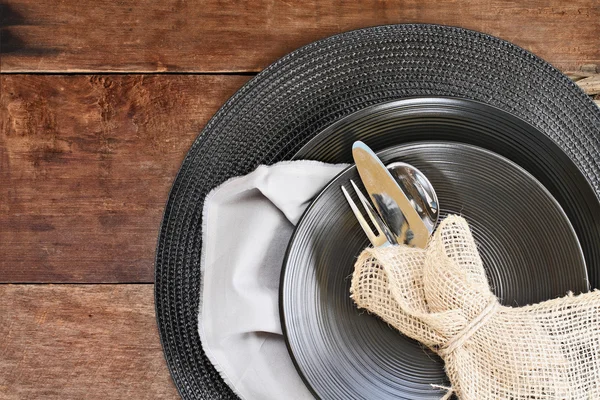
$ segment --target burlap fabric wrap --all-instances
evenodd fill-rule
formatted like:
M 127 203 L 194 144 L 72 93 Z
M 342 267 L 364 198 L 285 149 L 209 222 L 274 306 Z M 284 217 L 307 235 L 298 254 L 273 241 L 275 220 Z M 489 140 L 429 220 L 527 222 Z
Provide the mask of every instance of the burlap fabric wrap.
M 600 399 L 600 290 L 575 296 L 570 293 L 564 297 L 521 307 L 508 307 L 501 305 L 490 289 L 478 251 L 466 221 L 459 216 L 449 216 L 439 226 L 425 249 L 396 246 L 365 249 L 357 260 L 352 280 L 351 295 L 358 306 L 374 313 L 406 335 L 423 343 L 442 357 L 452 386 L 444 398 L 449 398 L 452 392 L 463 400 L 510 399 Z

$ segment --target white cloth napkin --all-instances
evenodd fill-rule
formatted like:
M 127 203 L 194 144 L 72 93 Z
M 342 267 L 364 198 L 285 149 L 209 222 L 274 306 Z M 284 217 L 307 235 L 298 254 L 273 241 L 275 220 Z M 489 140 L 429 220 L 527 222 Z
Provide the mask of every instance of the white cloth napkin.
M 281 329 L 278 306 L 280 273 L 287 245 L 294 228 L 309 203 L 327 183 L 347 166 L 326 164 L 313 161 L 281 162 L 271 166 L 261 166 L 246 176 L 233 178 L 211 191 L 205 200 L 202 231 L 203 241 L 201 266 L 202 274 L 198 325 L 204 351 L 229 386 L 244 400 L 314 399 L 294 367 L 285 344 Z

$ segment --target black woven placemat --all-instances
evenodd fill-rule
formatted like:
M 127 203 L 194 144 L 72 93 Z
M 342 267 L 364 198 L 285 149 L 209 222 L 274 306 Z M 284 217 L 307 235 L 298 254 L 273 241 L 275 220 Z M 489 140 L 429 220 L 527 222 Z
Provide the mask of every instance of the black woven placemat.
M 176 386 L 184 399 L 232 399 L 236 398 L 203 353 L 197 329 L 197 319 L 200 281 L 201 218 L 204 197 L 212 189 L 231 177 L 249 173 L 258 166 L 291 158 L 310 138 L 335 121 L 367 106 L 400 98 L 419 96 L 452 96 L 476 100 L 496 106 L 527 121 L 554 140 L 574 161 L 587 178 L 600 200 L 600 110 L 575 84 L 546 62 L 516 46 L 491 36 L 458 28 L 430 25 L 391 25 L 354 31 L 331 37 L 305 46 L 274 63 L 240 89 L 218 112 L 207 125 L 190 149 L 175 180 L 166 207 L 157 246 L 155 281 L 156 312 L 163 349 Z M 600 271 L 589 276 L 593 286 L 600 287 Z

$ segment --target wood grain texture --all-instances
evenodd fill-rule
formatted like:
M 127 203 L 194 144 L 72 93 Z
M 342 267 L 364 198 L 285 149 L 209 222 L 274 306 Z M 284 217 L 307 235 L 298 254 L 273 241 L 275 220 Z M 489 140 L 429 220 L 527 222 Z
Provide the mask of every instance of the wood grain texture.
M 494 35 L 513 42 L 538 55 L 563 70 L 576 70 L 582 63 L 600 64 L 600 3 L 596 0 L 532 0 L 519 2 L 500 0 L 403 0 L 385 1 L 371 0 L 356 2 L 333 0 L 283 1 L 269 0 L 243 1 L 206 0 L 201 2 L 167 0 L 158 2 L 154 0 L 102 2 L 75 0 L 5 0 L 2 6 L 2 54 L 0 69 L 5 72 L 52 71 L 64 72 L 129 71 L 185 71 L 189 72 L 258 71 L 285 54 L 303 45 L 336 33 L 368 26 L 399 23 L 433 23 L 465 27 Z
M 40 399 L 177 399 L 178 395 L 169 375 L 160 344 L 155 319 L 152 285 L 0 285 L 0 380 L 0 398 L 7 400 Z
M 0 124 L 0 282 L 83 282 L 88 283 L 153 282 L 155 249 L 159 226 L 169 190 L 184 157 L 193 141 L 211 116 L 249 78 L 242 76 L 205 76 L 173 75 L 151 76 L 127 75 L 91 76 L 1 75 Z
M 593 75 L 577 81 L 577 85 L 589 95 L 596 95 L 600 94 L 600 74 L 596 74 L 598 75 Z

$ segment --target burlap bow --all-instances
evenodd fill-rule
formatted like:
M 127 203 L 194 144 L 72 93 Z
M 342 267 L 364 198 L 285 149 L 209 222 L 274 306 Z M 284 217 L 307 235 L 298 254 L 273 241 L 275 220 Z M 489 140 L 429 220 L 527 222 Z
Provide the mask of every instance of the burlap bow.
M 442 357 L 452 387 L 446 398 L 453 392 L 462 400 L 535 399 L 600 399 L 600 290 L 576 296 L 572 295 L 518 308 L 502 306 L 491 292 L 477 248 L 466 221 L 459 216 L 449 216 L 440 225 L 425 249 L 396 246 L 366 249 L 357 260 L 352 280 L 351 296 L 359 307 L 376 314 L 406 335 L 423 343 Z

